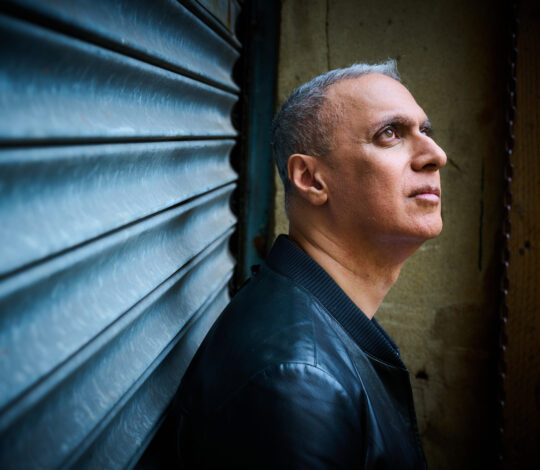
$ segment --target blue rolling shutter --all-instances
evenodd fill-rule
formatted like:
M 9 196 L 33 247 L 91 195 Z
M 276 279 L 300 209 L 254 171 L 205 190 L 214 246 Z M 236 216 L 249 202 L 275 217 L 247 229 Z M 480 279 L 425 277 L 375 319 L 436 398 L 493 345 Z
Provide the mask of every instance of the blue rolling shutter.
M 227 285 L 235 266 L 227 245 L 236 223 L 228 205 L 237 177 L 228 160 L 237 135 L 229 117 L 240 92 L 230 76 L 240 48 L 235 36 L 192 2 L 181 3 L 171 0 L 23 0 L 3 2 L 0 12 L 0 468 L 132 468 L 154 434 L 196 348 L 229 299 Z M 239 6 L 231 0 L 228 11 L 236 15 Z

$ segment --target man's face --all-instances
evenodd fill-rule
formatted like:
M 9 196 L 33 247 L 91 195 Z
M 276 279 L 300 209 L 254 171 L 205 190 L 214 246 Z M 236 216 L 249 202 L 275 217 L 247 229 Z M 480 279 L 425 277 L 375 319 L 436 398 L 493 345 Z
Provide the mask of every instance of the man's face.
M 361 235 L 376 242 L 421 241 L 437 236 L 442 230 L 439 169 L 446 164 L 446 154 L 430 137 L 430 125 L 426 115 L 406 88 L 398 82 L 384 75 L 370 74 L 359 78 L 343 81 L 333 86 L 328 92 L 328 98 L 343 109 L 343 118 L 334 130 L 335 146 L 326 159 L 329 196 L 328 202 L 337 227 L 351 237 Z

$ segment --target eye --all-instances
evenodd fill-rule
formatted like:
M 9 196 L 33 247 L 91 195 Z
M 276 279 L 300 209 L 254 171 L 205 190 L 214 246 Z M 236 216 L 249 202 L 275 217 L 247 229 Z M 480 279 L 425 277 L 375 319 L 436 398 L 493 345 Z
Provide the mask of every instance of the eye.
M 389 127 L 388 127 L 384 129 L 381 134 L 383 137 L 390 138 L 395 138 L 397 137 L 397 133 L 396 132 L 393 128 Z
M 433 136 L 432 135 L 432 129 L 427 127 L 425 128 L 420 129 L 420 133 L 429 137 Z
M 391 125 L 387 125 L 387 126 L 383 128 L 376 134 L 375 139 L 380 145 L 387 146 L 393 145 L 399 141 L 400 137 L 397 130 L 395 126 Z

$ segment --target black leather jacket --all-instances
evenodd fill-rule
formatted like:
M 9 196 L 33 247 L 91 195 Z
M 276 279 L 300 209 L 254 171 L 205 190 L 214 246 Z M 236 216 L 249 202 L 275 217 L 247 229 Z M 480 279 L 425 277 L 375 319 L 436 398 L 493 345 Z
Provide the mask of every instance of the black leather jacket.
M 398 349 L 377 322 L 366 317 L 321 267 L 282 235 L 276 242 L 267 261 L 254 278 L 237 294 L 208 334 L 182 381 L 177 402 L 181 410 L 178 431 L 178 449 L 182 468 L 365 469 L 423 469 L 426 465 L 418 436 L 408 371 L 400 359 Z

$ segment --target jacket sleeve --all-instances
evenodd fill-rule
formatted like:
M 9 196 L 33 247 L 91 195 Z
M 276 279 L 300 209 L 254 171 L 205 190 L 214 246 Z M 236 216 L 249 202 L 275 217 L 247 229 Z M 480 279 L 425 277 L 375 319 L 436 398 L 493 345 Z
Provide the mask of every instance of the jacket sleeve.
M 360 406 L 330 374 L 312 365 L 300 363 L 284 363 L 259 372 L 243 387 L 223 404 L 206 423 L 204 434 L 205 447 L 203 459 L 206 463 L 205 468 L 335 469 L 362 468 L 362 442 L 360 428 L 361 418 L 359 411 Z

